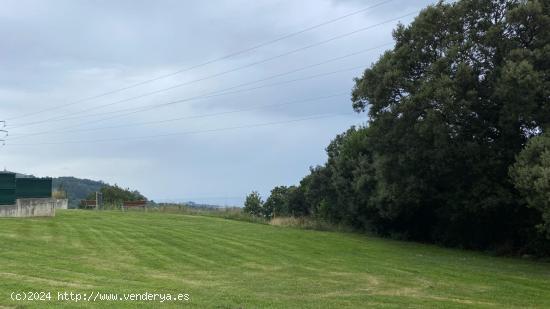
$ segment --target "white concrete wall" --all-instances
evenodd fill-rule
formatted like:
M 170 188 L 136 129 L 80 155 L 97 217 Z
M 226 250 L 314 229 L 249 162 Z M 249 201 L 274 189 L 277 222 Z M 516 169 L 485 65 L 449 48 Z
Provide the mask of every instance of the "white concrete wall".
M 16 205 L 8 206 L 0 205 L 0 217 L 42 217 L 55 216 L 56 203 L 56 199 L 46 198 L 42 198 L 38 199 L 19 199 L 16 201 Z
M 68 199 L 54 199 L 55 203 L 55 208 L 58 209 L 68 209 Z

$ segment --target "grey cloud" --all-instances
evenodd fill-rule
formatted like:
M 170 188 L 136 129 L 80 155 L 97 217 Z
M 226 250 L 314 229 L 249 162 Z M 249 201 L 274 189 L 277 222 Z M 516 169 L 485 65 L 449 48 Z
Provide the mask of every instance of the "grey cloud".
M 128 85 L 228 54 L 348 13 L 373 4 L 378 1 L 283 0 L 277 1 L 129 1 L 56 1 L 4 0 L 0 13 L 0 118 L 8 118 L 69 102 Z M 249 190 L 256 189 L 266 194 L 273 185 L 297 183 L 311 165 L 321 164 L 325 159 L 324 148 L 336 134 L 366 120 L 365 115 L 353 115 L 348 96 L 328 100 L 270 108 L 261 108 L 240 113 L 160 124 L 96 131 L 49 134 L 18 140 L 17 143 L 57 142 L 143 136 L 280 121 L 321 113 L 347 113 L 349 115 L 282 125 L 153 139 L 91 144 L 71 144 L 37 147 L 8 145 L 0 150 L 0 164 L 12 170 L 46 176 L 71 175 L 105 180 L 137 188 L 154 199 L 194 197 L 244 196 Z M 87 125 L 83 122 L 102 118 L 91 116 L 74 120 L 50 121 L 37 126 L 17 128 L 21 123 L 65 115 L 214 74 L 267 58 L 420 9 L 430 1 L 394 1 L 372 10 L 244 54 L 162 80 L 96 100 L 9 122 L 12 136 L 60 129 L 72 125 L 81 125 L 86 128 L 109 126 L 242 109 L 350 91 L 355 77 L 367 66 L 378 58 L 382 49 L 257 84 L 261 85 L 308 76 L 355 66 L 364 66 L 348 72 L 231 95 L 192 102 Z M 159 94 L 97 110 L 103 112 L 162 103 L 198 95 L 256 80 L 391 41 L 391 32 L 395 22 L 252 67 Z M 401 20 L 407 24 L 413 17 Z

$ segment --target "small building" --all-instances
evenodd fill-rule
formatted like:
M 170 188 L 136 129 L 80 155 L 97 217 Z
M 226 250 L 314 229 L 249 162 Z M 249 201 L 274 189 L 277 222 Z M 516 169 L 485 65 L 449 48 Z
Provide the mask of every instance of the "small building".
M 55 209 L 63 208 L 66 209 L 68 204 L 68 200 L 58 200 L 52 198 L 52 178 L 18 178 L 15 173 L 4 172 L 0 172 L 0 217 L 23 217 L 46 216 L 55 216 Z

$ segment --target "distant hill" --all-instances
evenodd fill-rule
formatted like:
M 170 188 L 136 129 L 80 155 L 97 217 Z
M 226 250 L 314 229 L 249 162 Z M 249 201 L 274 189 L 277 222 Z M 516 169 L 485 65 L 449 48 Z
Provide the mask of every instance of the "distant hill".
M 83 179 L 72 177 L 59 177 L 57 178 L 53 178 L 53 186 L 54 190 L 61 189 L 67 192 L 69 200 L 69 208 L 75 208 L 79 204 L 80 200 L 84 199 L 91 193 L 99 191 L 103 186 L 108 185 L 101 181 L 90 180 L 88 179 Z

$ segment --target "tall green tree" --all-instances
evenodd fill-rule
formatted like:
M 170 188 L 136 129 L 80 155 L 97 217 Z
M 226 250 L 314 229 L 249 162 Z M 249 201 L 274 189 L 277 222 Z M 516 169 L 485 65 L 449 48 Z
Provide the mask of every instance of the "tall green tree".
M 289 187 L 283 186 L 280 186 L 273 188 L 269 196 L 263 205 L 265 217 L 269 219 L 275 217 L 280 217 L 289 216 L 290 211 L 289 210 L 288 197 Z
M 246 198 L 243 210 L 246 213 L 256 216 L 263 216 L 264 213 L 263 208 L 263 202 L 260 195 L 257 191 L 252 191 Z
M 532 223 L 525 220 L 531 215 L 518 201 L 517 193 L 507 174 L 508 169 L 529 138 L 543 130 L 550 116 L 548 101 L 549 3 L 545 1 L 463 0 L 452 4 L 439 3 L 424 10 L 409 27 L 400 26 L 394 31 L 395 48 L 387 52 L 357 80 L 353 93 L 353 106 L 357 112 L 368 111 L 370 119 L 371 144 L 376 155 L 377 187 L 374 198 L 377 202 L 381 216 L 395 223 L 391 228 L 417 239 L 434 240 L 471 247 L 486 247 L 492 244 L 519 241 L 522 237 L 519 233 Z
M 107 205 L 119 205 L 127 201 L 131 201 L 146 200 L 148 199 L 139 192 L 140 191 L 135 190 L 131 190 L 128 188 L 122 188 L 115 184 L 116 185 L 105 185 L 99 190 L 102 195 L 103 203 Z M 90 200 L 95 200 L 96 198 L 95 192 L 88 194 L 87 199 Z
M 517 162 L 510 168 L 510 174 L 514 181 L 515 185 L 523 194 L 529 207 L 536 209 L 542 213 L 542 222 L 537 226 L 542 233 L 550 240 L 550 138 L 546 133 L 530 140 L 525 149 L 517 156 Z
M 290 190 L 277 200 L 287 200 L 288 211 L 299 209 L 301 214 L 314 216 L 362 229 L 370 229 L 382 234 L 472 248 L 498 248 L 517 249 L 532 246 L 536 227 L 546 218 L 546 206 L 541 206 L 540 197 L 543 192 L 526 191 L 517 181 L 534 181 L 532 169 L 524 166 L 525 174 L 515 172 L 515 179 L 509 178 L 509 169 L 529 140 L 546 132 L 550 119 L 550 2 L 538 0 L 462 0 L 452 3 L 440 2 L 423 10 L 409 26 L 399 25 L 394 32 L 395 47 L 387 51 L 357 79 L 352 94 L 352 106 L 358 113 L 367 112 L 369 117 L 366 126 L 351 129 L 335 138 L 327 148 L 328 159 L 325 165 L 313 168 L 296 189 Z M 519 191 L 533 195 L 529 208 Z

